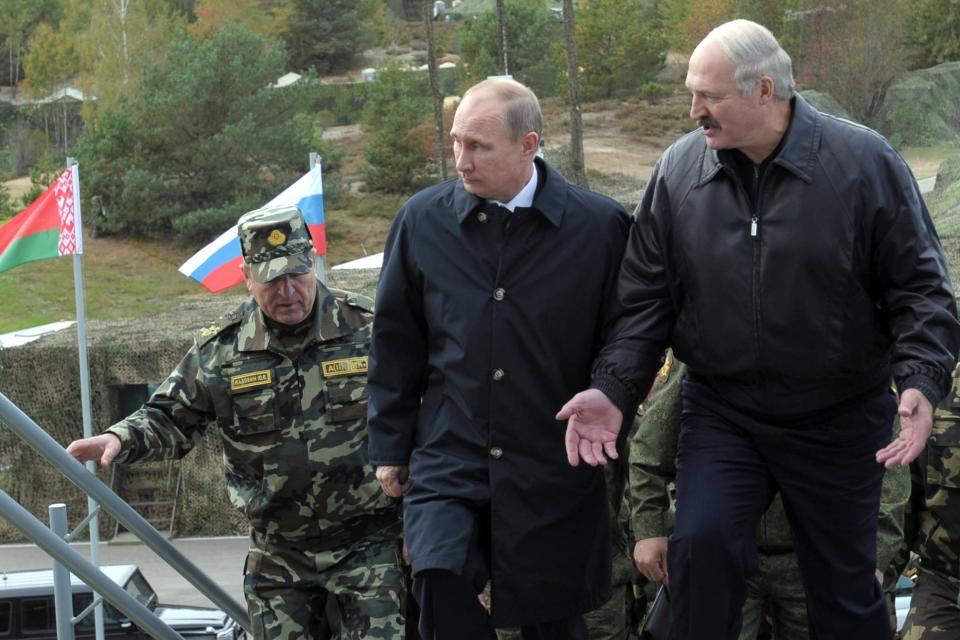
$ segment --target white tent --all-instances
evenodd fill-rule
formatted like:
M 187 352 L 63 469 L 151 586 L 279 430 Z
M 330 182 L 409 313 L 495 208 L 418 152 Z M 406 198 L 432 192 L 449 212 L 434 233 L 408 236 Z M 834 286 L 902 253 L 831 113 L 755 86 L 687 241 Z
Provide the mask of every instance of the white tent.
M 341 269 L 378 269 L 382 267 L 383 253 L 376 253 L 348 262 L 333 266 L 332 269 L 336 270 Z
M 0 348 L 9 348 L 19 346 L 33 341 L 43 336 L 69 327 L 75 324 L 75 321 L 61 321 L 37 326 L 19 330 L 4 334 L 0 334 Z

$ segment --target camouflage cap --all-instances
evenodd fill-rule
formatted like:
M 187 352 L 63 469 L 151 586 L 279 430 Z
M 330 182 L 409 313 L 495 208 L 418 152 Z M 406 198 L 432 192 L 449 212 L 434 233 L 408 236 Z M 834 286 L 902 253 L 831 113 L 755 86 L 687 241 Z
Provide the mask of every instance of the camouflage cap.
M 312 251 L 313 245 L 306 223 L 298 207 L 290 205 L 272 208 L 266 207 L 249 212 L 240 217 L 238 224 L 238 234 L 245 263 L 249 266 L 252 277 L 259 282 L 264 283 L 287 274 L 299 275 L 310 272 L 314 263 Z

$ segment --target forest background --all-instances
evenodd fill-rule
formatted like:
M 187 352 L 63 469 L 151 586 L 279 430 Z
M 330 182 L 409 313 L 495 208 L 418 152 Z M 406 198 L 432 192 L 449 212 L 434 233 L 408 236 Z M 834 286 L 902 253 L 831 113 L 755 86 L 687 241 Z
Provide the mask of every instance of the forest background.
M 203 292 L 175 270 L 184 259 L 234 223 L 239 215 L 263 204 L 304 172 L 310 150 L 323 157 L 330 265 L 380 250 L 393 213 L 412 191 L 452 173 L 449 138 L 451 107 L 436 113 L 433 98 L 455 95 L 481 78 L 506 71 L 538 92 L 547 118 L 548 159 L 568 175 L 633 206 L 643 187 L 642 173 L 627 170 L 614 147 L 648 150 L 649 162 L 677 135 L 692 128 L 682 81 L 686 56 L 711 27 L 734 17 L 751 18 L 771 28 L 792 55 L 799 88 L 830 94 L 851 118 L 881 130 L 906 154 L 930 154 L 934 163 L 950 151 L 922 135 L 891 130 L 881 114 L 888 89 L 902 73 L 960 59 L 960 3 L 956 0 L 697 0 L 464 0 L 455 7 L 424 0 L 4 0 L 0 25 L 0 223 L 22 209 L 50 184 L 70 155 L 79 160 L 88 244 L 88 313 L 95 318 L 144 315 Z M 0 298 L 30 302 L 0 309 L 0 332 L 73 316 L 67 261 L 51 261 L 0 275 Z M 608 154 L 588 153 L 584 174 L 568 141 L 577 123 L 570 106 L 572 84 L 576 85 L 587 130 L 602 121 L 612 142 Z M 431 75 L 419 68 L 432 60 L 440 66 Z M 575 77 L 569 71 L 569 51 L 576 51 Z

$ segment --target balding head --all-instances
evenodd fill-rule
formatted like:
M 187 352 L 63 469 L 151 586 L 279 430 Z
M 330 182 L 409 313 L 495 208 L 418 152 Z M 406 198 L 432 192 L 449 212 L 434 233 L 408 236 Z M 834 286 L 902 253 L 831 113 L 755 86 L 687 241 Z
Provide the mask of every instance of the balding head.
M 470 100 L 484 100 L 493 99 L 503 105 L 504 126 L 511 139 L 516 140 L 530 132 L 536 133 L 538 140 L 542 137 L 542 114 L 537 96 L 527 86 L 508 78 L 489 78 L 473 86 L 464 94 L 461 105 Z
M 719 46 L 732 65 L 733 79 L 744 96 L 751 95 L 764 75 L 773 81 L 775 99 L 781 101 L 788 100 L 793 97 L 795 90 L 791 59 L 773 35 L 766 27 L 748 20 L 740 19 L 722 24 L 711 31 L 698 46 L 694 53 L 712 44 Z

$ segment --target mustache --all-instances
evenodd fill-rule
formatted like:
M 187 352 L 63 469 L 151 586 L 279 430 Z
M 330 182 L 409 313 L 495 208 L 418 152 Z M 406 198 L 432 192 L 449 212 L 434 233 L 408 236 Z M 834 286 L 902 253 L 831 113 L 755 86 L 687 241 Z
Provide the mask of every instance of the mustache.
M 709 128 L 720 129 L 721 127 L 719 122 L 714 119 L 709 117 L 698 119 L 697 123 L 699 127 L 704 128 Z

